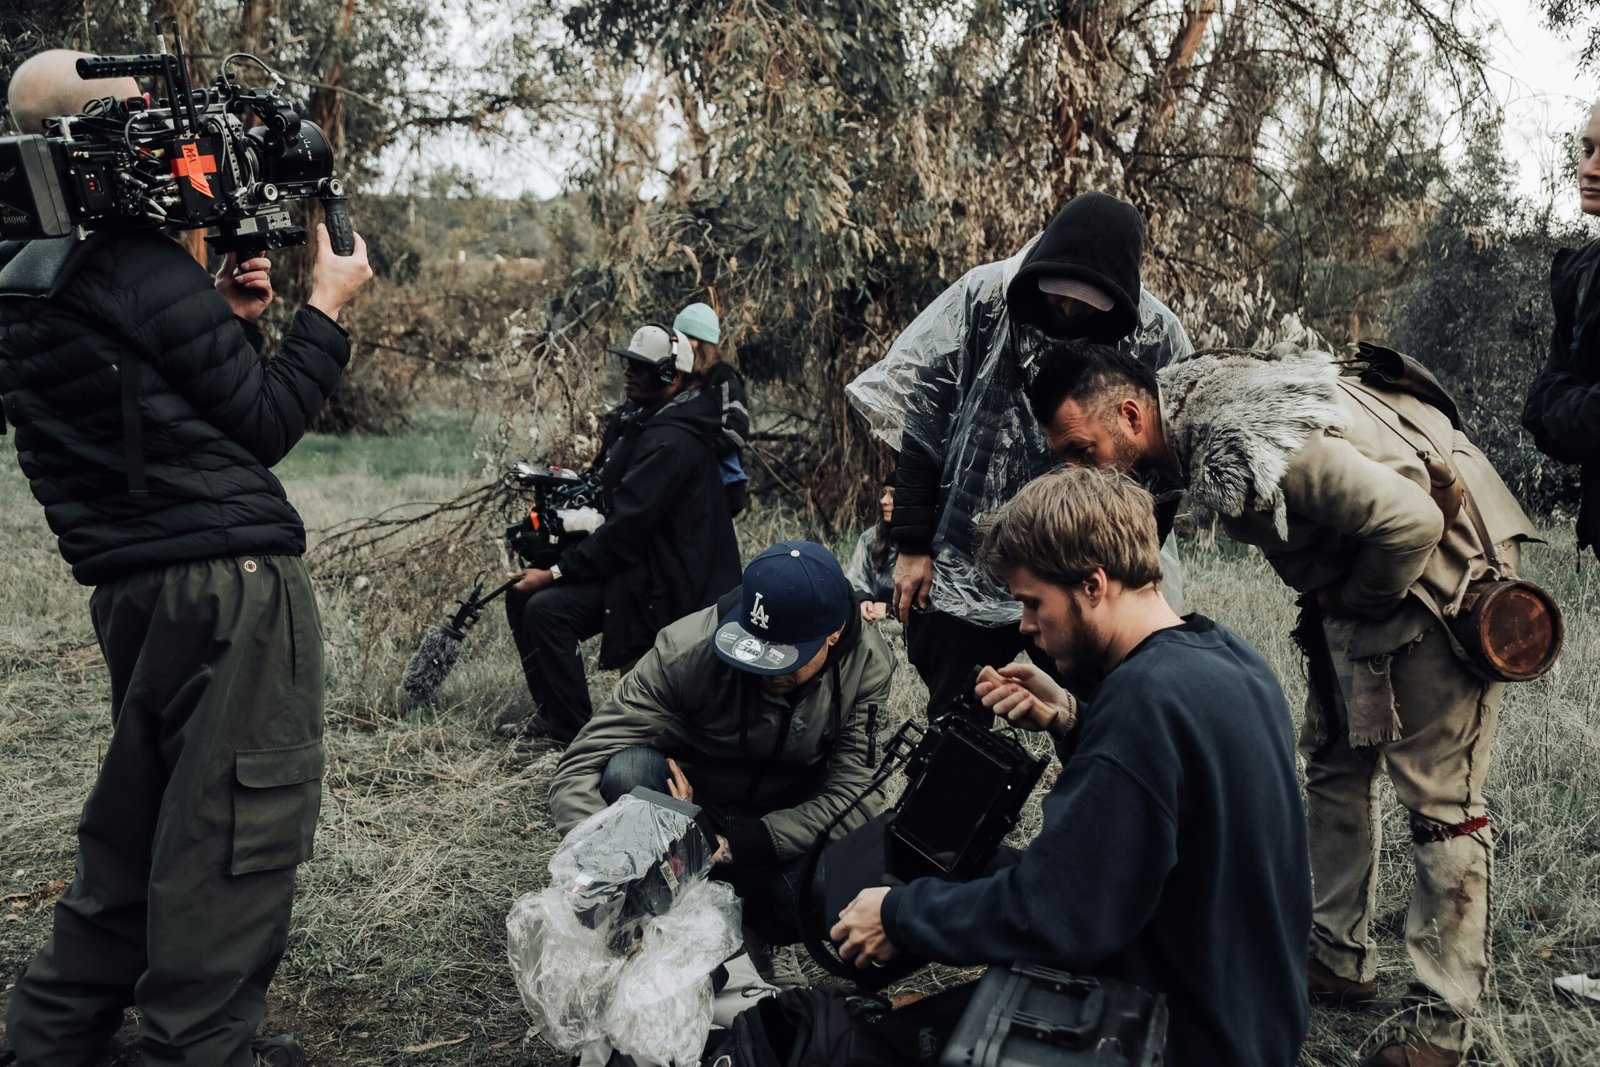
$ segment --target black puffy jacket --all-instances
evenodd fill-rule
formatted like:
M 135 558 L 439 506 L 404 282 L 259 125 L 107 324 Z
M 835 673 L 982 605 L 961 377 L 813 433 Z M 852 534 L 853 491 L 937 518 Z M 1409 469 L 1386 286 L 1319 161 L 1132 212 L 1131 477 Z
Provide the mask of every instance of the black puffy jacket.
M 720 404 L 708 404 L 697 391 L 686 391 L 652 412 L 627 404 L 612 414 L 598 464 L 601 470 L 606 520 L 597 530 L 565 551 L 559 561 L 564 581 L 606 583 L 600 665 L 617 668 L 647 651 L 662 627 L 711 604 L 741 580 L 737 543 L 720 477 L 716 450 L 722 437 Z
M 1551 271 L 1551 289 L 1555 321 L 1547 364 L 1531 386 L 1521 420 L 1540 451 L 1559 461 L 1580 464 L 1582 479 L 1577 534 L 1578 549 L 1591 546 L 1600 557 L 1600 290 L 1600 240 L 1578 249 L 1557 252 Z
M 301 554 L 306 544 L 303 523 L 269 468 L 288 452 L 333 388 L 350 354 L 346 334 L 324 314 L 308 308 L 298 312 L 275 359 L 265 364 L 258 354 L 259 333 L 233 315 L 206 272 L 174 242 L 154 232 L 100 232 L 79 243 L 70 238 L 0 246 L 0 386 L 6 418 L 15 428 L 19 462 L 78 581 L 92 586 L 161 565 L 251 554 Z M 137 411 L 132 433 L 123 409 Z

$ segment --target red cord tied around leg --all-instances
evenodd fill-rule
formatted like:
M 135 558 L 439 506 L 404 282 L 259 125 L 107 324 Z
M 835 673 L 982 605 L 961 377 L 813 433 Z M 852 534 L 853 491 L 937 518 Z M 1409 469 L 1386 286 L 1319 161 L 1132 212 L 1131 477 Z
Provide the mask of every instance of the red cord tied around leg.
M 1411 820 L 1411 826 L 1414 843 L 1421 844 L 1445 842 L 1460 837 L 1473 835 L 1491 826 L 1491 818 L 1486 814 L 1455 824 L 1447 824 L 1438 822 L 1413 814 Z

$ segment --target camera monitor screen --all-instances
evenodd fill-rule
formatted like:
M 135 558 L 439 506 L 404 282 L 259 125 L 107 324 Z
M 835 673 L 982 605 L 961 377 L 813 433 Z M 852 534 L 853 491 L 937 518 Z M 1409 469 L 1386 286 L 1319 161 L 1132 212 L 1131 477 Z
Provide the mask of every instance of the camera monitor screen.
M 930 759 L 925 774 L 909 788 L 893 824 L 892 873 L 904 880 L 925 875 L 950 876 L 956 869 L 991 813 L 1005 804 L 1008 784 L 1015 778 L 1010 769 L 985 752 L 953 735 L 938 747 Z

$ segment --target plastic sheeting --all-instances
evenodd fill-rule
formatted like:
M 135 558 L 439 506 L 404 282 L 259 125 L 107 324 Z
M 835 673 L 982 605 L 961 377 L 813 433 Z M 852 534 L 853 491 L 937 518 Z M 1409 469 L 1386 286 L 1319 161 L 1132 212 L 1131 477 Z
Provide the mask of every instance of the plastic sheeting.
M 1020 608 L 1005 590 L 981 575 L 973 561 L 975 520 L 1011 498 L 1026 483 L 1055 464 L 1023 392 L 1047 354 L 1062 343 L 1029 326 L 1011 329 L 1004 290 L 1028 251 L 1027 247 L 1011 258 L 974 268 L 926 307 L 892 345 L 887 356 L 845 387 L 850 401 L 875 435 L 899 452 L 907 439 L 941 461 L 941 509 L 933 540 L 935 572 L 931 606 L 983 625 L 1008 625 L 1020 619 Z M 1146 290 L 1141 290 L 1139 327 L 1116 346 L 1157 368 L 1191 353 L 1193 348 L 1175 316 Z
M 509 960 L 525 1006 L 542 1036 L 562 1051 L 589 1056 L 607 1045 L 642 1060 L 662 1064 L 697 1064 L 712 1021 L 711 971 L 740 946 L 740 904 L 730 887 L 707 880 L 712 851 L 702 832 L 687 815 L 629 795 L 574 827 L 550 861 L 551 886 L 518 899 L 507 918 Z

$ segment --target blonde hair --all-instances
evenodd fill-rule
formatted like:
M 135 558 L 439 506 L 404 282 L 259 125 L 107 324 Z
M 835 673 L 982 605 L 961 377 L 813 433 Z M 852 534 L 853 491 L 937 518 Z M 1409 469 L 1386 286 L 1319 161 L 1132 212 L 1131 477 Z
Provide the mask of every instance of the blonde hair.
M 1002 581 L 1011 570 L 1024 565 L 1044 580 L 1063 586 L 1077 585 L 1098 568 L 1131 590 L 1151 585 L 1161 580 L 1160 550 L 1152 495 L 1126 476 L 1113 470 L 1088 467 L 1061 467 L 1033 480 L 1003 506 L 980 522 L 978 563 L 991 577 Z

